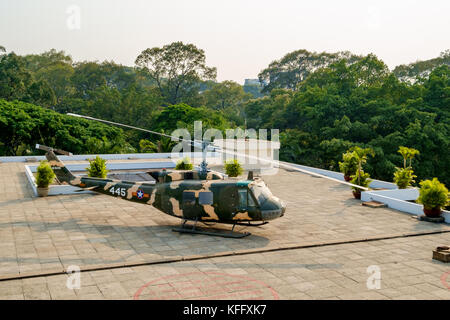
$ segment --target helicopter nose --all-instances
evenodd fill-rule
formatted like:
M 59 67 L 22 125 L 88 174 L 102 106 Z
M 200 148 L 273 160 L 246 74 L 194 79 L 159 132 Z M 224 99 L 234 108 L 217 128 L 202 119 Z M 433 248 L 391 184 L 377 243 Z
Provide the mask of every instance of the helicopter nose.
M 271 220 L 278 218 L 283 216 L 286 210 L 286 206 L 283 201 L 272 199 L 270 199 L 265 202 L 261 209 L 262 218 L 264 221 Z

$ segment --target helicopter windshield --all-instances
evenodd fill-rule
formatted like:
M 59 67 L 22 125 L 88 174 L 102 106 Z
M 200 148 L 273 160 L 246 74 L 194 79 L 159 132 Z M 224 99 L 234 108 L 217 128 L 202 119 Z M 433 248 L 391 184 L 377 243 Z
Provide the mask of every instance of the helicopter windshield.
M 252 185 L 250 189 L 254 195 L 257 200 L 258 204 L 262 204 L 268 199 L 273 196 L 272 195 L 272 194 L 268 188 L 263 184 L 254 184 L 256 185 Z

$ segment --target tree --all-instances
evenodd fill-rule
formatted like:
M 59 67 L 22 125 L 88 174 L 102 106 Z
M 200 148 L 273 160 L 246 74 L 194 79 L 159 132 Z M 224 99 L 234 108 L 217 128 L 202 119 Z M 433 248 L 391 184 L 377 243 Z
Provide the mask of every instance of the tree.
M 104 73 L 101 67 L 98 63 L 94 62 L 82 62 L 75 64 L 75 69 L 73 74 L 71 80 L 79 96 L 84 99 L 89 99 L 93 91 L 102 86 L 106 86 L 107 81 Z
M 251 95 L 245 93 L 242 86 L 237 83 L 233 81 L 224 81 L 222 82 L 213 84 L 211 89 L 207 90 L 204 94 L 206 98 L 206 105 L 212 109 L 223 110 L 229 107 L 235 107 L 241 104 L 247 100 L 251 98 Z
M 350 151 L 354 153 L 358 162 L 358 167 L 356 173 L 356 180 L 358 185 L 361 185 L 361 178 L 364 178 L 364 174 L 362 170 L 362 165 L 366 163 L 367 161 L 368 156 L 370 155 L 374 156 L 375 154 L 373 149 L 371 148 L 363 148 L 356 146 L 350 149 Z
M 192 44 L 185 44 L 182 42 L 174 42 L 161 48 L 157 47 L 146 49 L 139 54 L 135 62 L 136 66 L 147 75 L 156 82 L 161 94 L 169 104 L 175 104 L 181 101 L 188 96 L 198 92 L 198 82 L 204 80 L 214 80 L 216 77 L 216 68 L 207 67 L 205 63 L 205 54 L 203 50 L 198 48 Z
M 445 65 L 435 68 L 430 74 L 428 78 L 424 80 L 424 86 L 426 90 L 424 100 L 429 106 L 433 107 L 433 112 L 435 112 L 441 116 L 448 117 L 450 113 L 450 67 Z
M 411 185 L 411 184 L 415 182 L 414 178 L 418 177 L 413 174 L 412 165 L 412 160 L 415 156 L 419 154 L 419 151 L 413 148 L 409 148 L 404 146 L 400 146 L 398 152 L 402 155 L 403 159 L 403 168 L 396 167 L 396 171 L 394 173 L 394 181 L 400 189 L 404 189 Z M 409 160 L 409 165 L 407 168 L 407 160 Z
M 3 153 L 7 155 L 13 156 L 17 155 L 17 152 L 21 144 L 29 144 L 32 139 L 32 132 L 36 126 L 34 119 L 24 110 L 15 107 L 15 104 L 9 103 L 2 99 L 0 99 L 0 140 L 3 145 Z
M 296 89 L 298 84 L 306 79 L 308 75 L 321 68 L 324 68 L 340 60 L 344 60 L 350 65 L 361 58 L 360 56 L 354 55 L 347 51 L 334 53 L 328 53 L 324 52 L 318 53 L 314 52 L 310 52 L 304 49 L 291 52 L 287 54 L 279 60 L 274 61 L 265 69 L 260 72 L 258 76 L 260 82 L 264 85 L 263 92 L 269 92 L 275 88 L 284 88 L 294 90 Z
M 415 156 L 419 154 L 419 151 L 413 148 L 409 148 L 404 146 L 400 146 L 398 151 L 402 156 L 404 161 L 403 162 L 403 168 L 407 168 L 406 163 L 407 165 L 407 160 L 409 160 L 409 167 L 412 167 L 412 160 Z
M 4 98 L 8 100 L 12 100 L 16 99 L 21 100 L 27 96 L 28 87 L 32 84 L 33 80 L 31 74 L 26 70 L 24 61 L 21 57 L 16 55 L 15 53 L 11 52 L 11 53 L 4 55 L 0 57 L 0 98 Z
M 417 61 L 413 63 L 400 65 L 394 68 L 393 72 L 397 78 L 404 82 L 413 83 L 429 76 L 432 71 L 437 67 L 444 65 L 450 66 L 450 48 L 440 53 L 439 57 L 427 60 L 421 61 Z
M 66 54 L 64 51 L 57 51 L 54 49 L 50 50 L 40 54 L 33 54 L 24 56 L 23 58 L 26 64 L 26 68 L 31 72 L 34 73 L 44 68 L 46 68 L 56 64 L 61 64 L 72 65 L 73 63 L 71 56 Z
M 55 94 L 57 104 L 61 103 L 64 98 L 74 93 L 74 89 L 72 84 L 71 79 L 74 73 L 74 69 L 70 64 L 60 63 L 54 63 L 54 64 L 44 67 L 36 71 L 36 78 L 40 80 L 45 80 L 52 89 Z
M 63 115 L 51 110 L 31 104 L 18 101 L 9 102 L 0 98 L 0 150 L 3 154 L 12 155 L 32 154 L 37 151 L 34 148 L 35 144 L 43 144 L 70 151 L 76 154 L 91 152 L 92 153 L 111 153 L 134 152 L 134 149 L 127 143 L 127 139 L 122 130 L 118 128 L 86 120 Z
M 360 59 L 349 67 L 350 73 L 351 71 L 358 87 L 359 86 L 363 85 L 368 86 L 380 85 L 385 81 L 389 75 L 389 69 L 383 61 L 378 59 L 375 55 L 370 54 Z
M 31 73 L 26 68 L 26 63 L 24 59 L 12 52 L 6 55 L 0 56 L 0 98 L 4 98 L 8 100 L 15 100 L 15 99 L 33 103 L 48 107 L 55 105 L 55 94 L 46 81 L 35 81 Z
M 30 98 L 29 100 L 38 105 L 46 107 L 53 107 L 56 102 L 56 98 L 53 90 L 45 80 L 38 80 L 40 81 L 33 82 L 28 89 L 28 93 Z M 27 100 L 29 99 L 24 99 Z
M 215 128 L 219 130 L 224 130 L 229 127 L 228 123 L 224 117 L 220 112 L 209 109 L 205 107 L 195 108 L 189 106 L 185 104 L 169 105 L 160 112 L 154 119 L 153 123 L 152 130 L 168 132 L 168 133 L 177 128 L 187 128 L 192 134 L 194 121 L 202 121 L 202 125 L 203 129 L 211 128 Z

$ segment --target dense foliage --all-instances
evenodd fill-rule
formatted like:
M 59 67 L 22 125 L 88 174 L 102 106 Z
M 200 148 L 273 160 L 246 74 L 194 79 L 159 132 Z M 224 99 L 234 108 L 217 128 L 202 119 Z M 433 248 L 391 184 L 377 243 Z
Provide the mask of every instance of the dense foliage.
M 135 151 L 126 141 L 122 130 L 117 128 L 90 121 L 63 115 L 51 110 L 30 104 L 17 101 L 8 102 L 0 98 L 0 152 L 4 155 L 16 155 L 27 154 L 36 152 L 34 145 L 39 144 L 53 146 L 70 151 L 76 154 L 91 153 L 121 153 Z
M 343 60 L 313 72 L 297 85 L 295 90 L 283 88 L 273 89 L 269 95 L 260 99 L 249 100 L 245 107 L 249 127 L 262 128 L 281 128 L 280 139 L 282 147 L 280 157 L 285 160 L 338 171 L 338 164 L 343 153 L 353 146 L 370 147 L 375 151 L 375 156 L 367 161 L 366 171 L 373 177 L 391 182 L 395 167 L 403 159 L 397 152 L 399 146 L 406 146 L 421 150 L 415 172 L 420 180 L 427 178 L 437 177 L 446 184 L 450 185 L 450 154 L 449 150 L 450 136 L 450 70 L 448 65 L 438 66 L 431 71 L 428 77 L 413 84 L 401 81 L 389 71 L 385 64 L 373 55 L 369 55 L 353 63 Z
M 149 48 L 137 55 L 135 68 L 108 62 L 74 62 L 67 53 L 51 50 L 42 54 L 19 56 L 0 47 L 0 100 L 0 155 L 20 155 L 33 153 L 34 143 L 50 145 L 77 153 L 147 152 L 166 151 L 173 146 L 172 141 L 142 132 L 120 129 L 65 116 L 60 113 L 72 112 L 124 123 L 170 134 L 176 128 L 186 128 L 192 133 L 194 120 L 203 120 L 203 130 L 212 127 L 222 130 L 232 127 L 280 129 L 280 159 L 338 171 L 343 153 L 355 146 L 374 149 L 374 156 L 368 159 L 364 169 L 371 177 L 391 181 L 402 157 L 397 151 L 401 145 L 420 150 L 414 170 L 418 181 L 435 177 L 450 186 L 450 136 L 450 84 L 449 51 L 445 51 L 438 58 L 399 66 L 392 71 L 375 55 L 359 56 L 349 52 L 323 53 L 296 50 L 273 62 L 259 74 L 261 86 L 252 84 L 245 87 L 231 81 L 215 82 L 215 68 L 206 66 L 204 51 L 190 44 L 177 42 L 160 48 Z

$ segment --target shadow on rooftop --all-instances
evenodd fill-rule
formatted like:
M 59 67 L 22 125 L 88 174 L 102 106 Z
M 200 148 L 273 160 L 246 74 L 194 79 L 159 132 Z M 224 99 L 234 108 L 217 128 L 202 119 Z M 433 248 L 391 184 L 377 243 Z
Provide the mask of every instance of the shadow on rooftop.
M 171 230 L 179 224 L 166 224 L 147 226 L 130 226 L 84 223 L 77 219 L 71 219 L 61 222 L 33 221 L 17 221 L 5 223 L 0 223 L 0 229 L 13 227 L 28 227 L 37 232 L 48 233 L 53 237 L 52 242 L 58 246 L 58 234 L 53 231 L 63 231 L 68 232 L 67 237 L 62 237 L 60 241 L 81 241 L 94 244 L 90 247 L 98 248 L 98 243 L 103 244 L 99 247 L 107 246 L 114 250 L 110 252 L 115 255 L 119 254 L 122 258 L 110 259 L 92 258 L 92 252 L 83 257 L 83 252 L 77 254 L 68 255 L 66 259 L 62 254 L 55 253 L 55 256 L 47 259 L 49 263 L 59 258 L 65 264 L 80 263 L 84 265 L 95 264 L 116 263 L 128 261 L 134 261 L 133 257 L 136 256 L 136 261 L 146 260 L 145 255 L 150 254 L 153 258 L 175 256 L 198 255 L 252 248 L 261 248 L 267 246 L 269 239 L 254 234 L 242 239 L 234 239 L 194 234 L 180 234 Z M 46 263 L 46 259 L 20 257 L 16 259 L 0 257 L 0 263 L 15 261 L 26 263 Z M 242 232 L 242 225 L 234 231 Z M 224 231 L 231 230 L 225 226 Z M 103 249 L 102 253 L 108 252 Z M 142 259 L 139 255 L 143 255 Z

